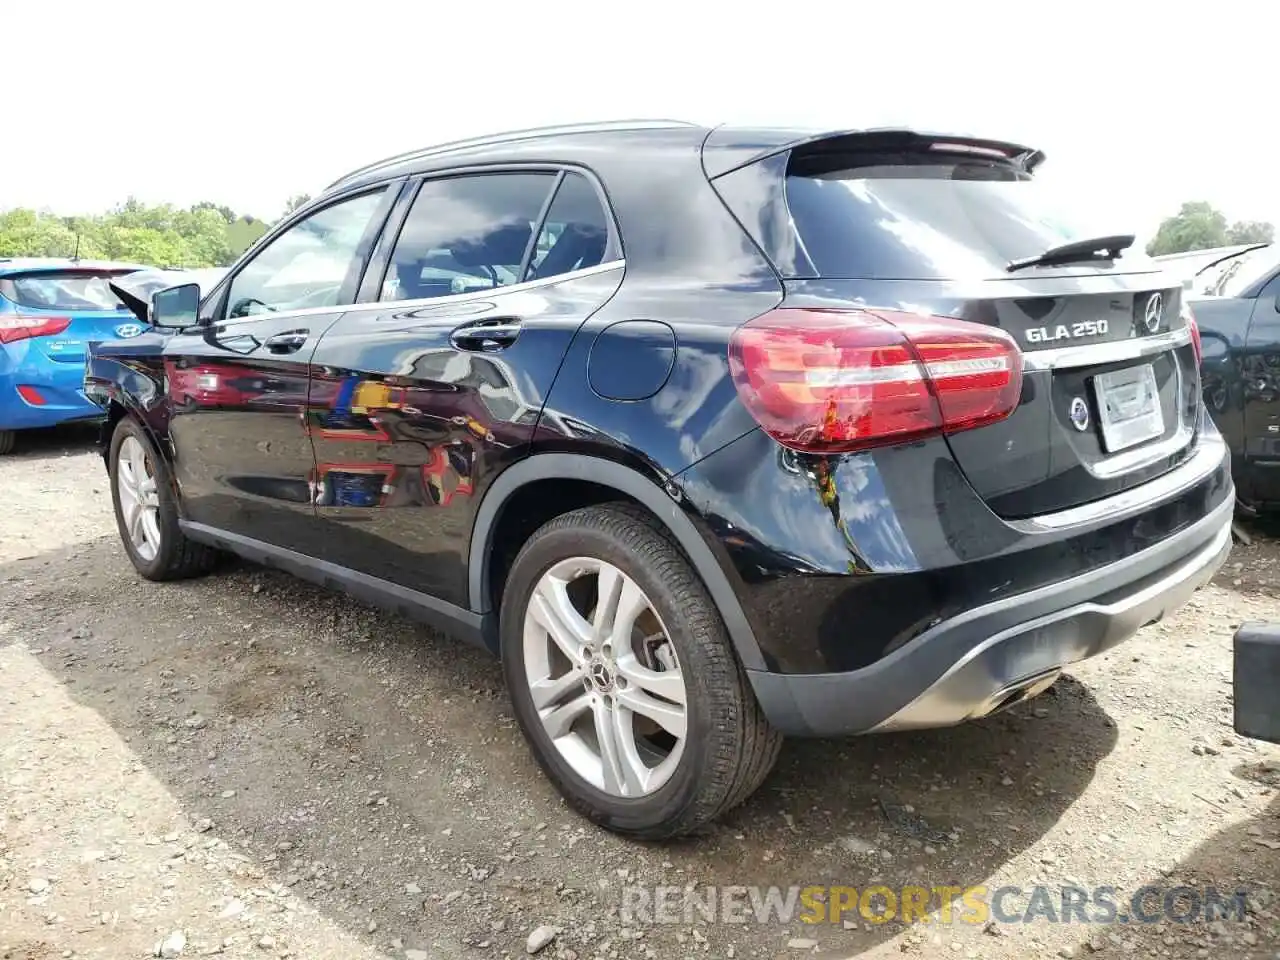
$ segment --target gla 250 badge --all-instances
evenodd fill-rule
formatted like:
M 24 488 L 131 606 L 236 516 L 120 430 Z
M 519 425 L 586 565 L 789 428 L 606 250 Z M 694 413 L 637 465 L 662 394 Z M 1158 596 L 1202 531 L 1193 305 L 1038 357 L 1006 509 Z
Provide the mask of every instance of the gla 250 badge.
M 1083 337 L 1093 337 L 1105 335 L 1108 331 L 1108 319 L 1101 318 L 1096 320 L 1082 321 L 1070 325 L 1060 324 L 1054 327 L 1039 327 L 1029 328 L 1024 335 L 1029 343 L 1046 343 Z M 1149 296 L 1144 307 L 1142 322 L 1147 333 L 1154 334 L 1159 330 L 1163 315 L 1163 296 L 1159 291 Z
M 1096 320 L 1082 321 L 1070 325 L 1060 324 L 1055 327 L 1034 327 L 1027 330 L 1025 336 L 1027 341 L 1031 343 L 1045 343 L 1084 337 L 1102 336 L 1108 332 L 1108 320 L 1104 318 Z

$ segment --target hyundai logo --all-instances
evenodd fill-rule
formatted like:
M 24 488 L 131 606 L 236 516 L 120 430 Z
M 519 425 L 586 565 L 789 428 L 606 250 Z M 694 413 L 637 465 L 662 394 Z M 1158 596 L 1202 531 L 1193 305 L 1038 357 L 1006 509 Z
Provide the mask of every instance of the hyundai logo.
M 114 333 L 121 339 L 125 339 L 135 337 L 141 334 L 144 331 L 141 325 L 134 323 L 128 323 L 119 325 L 114 328 Z
M 1082 397 L 1078 396 L 1072 399 L 1070 406 L 1069 415 L 1071 423 L 1077 431 L 1083 432 L 1088 428 L 1090 421 L 1090 414 L 1087 402 Z
M 1154 334 L 1159 328 L 1163 311 L 1163 299 L 1161 293 L 1157 292 L 1151 295 L 1147 302 L 1144 314 L 1144 322 L 1147 332 Z

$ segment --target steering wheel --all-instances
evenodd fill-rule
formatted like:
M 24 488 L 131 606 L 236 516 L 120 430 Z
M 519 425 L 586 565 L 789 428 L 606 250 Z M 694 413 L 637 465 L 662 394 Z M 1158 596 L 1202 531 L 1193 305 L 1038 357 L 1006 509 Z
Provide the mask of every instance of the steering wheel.
M 255 305 L 263 307 L 265 312 L 275 312 L 275 308 L 264 302 L 256 298 L 250 297 L 244 297 L 237 302 L 232 309 L 228 312 L 228 316 L 237 318 L 249 316 L 251 307 Z

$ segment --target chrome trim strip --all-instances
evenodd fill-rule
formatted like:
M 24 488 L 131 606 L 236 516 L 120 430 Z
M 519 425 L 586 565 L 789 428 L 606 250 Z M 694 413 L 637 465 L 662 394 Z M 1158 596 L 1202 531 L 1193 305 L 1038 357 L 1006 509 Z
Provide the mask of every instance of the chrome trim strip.
M 441 304 L 459 303 L 525 291 L 617 270 L 625 267 L 625 259 L 618 259 L 594 266 L 514 284 L 441 297 L 399 301 L 382 301 L 354 304 L 345 308 L 343 312 L 362 312 L 372 310 L 385 310 L 389 308 L 420 308 Z
M 1194 437 L 1194 430 L 1182 420 L 1180 410 L 1179 415 L 1179 424 L 1174 434 L 1168 438 L 1152 445 L 1122 452 L 1092 464 L 1085 463 L 1086 470 L 1095 477 L 1102 479 L 1111 479 L 1146 467 L 1172 455 L 1186 447 Z
M 1191 333 L 1187 327 L 1161 334 L 1134 339 L 1081 346 L 1063 347 L 1023 353 L 1023 368 L 1027 371 L 1042 371 L 1111 363 L 1140 358 L 1180 347 L 1191 343 Z
M 1024 533 L 1033 534 L 1092 524 L 1119 520 L 1173 498 L 1204 480 L 1223 464 L 1226 456 L 1226 443 L 1217 431 L 1207 427 L 1202 432 L 1199 446 L 1189 459 L 1167 473 L 1137 487 L 1118 493 L 1099 501 L 1023 520 L 1007 521 L 1008 525 Z
M 208 326 L 220 329 L 232 328 L 240 324 L 269 318 L 276 319 L 331 314 L 376 311 L 398 308 L 419 309 L 434 305 L 459 303 L 540 288 L 554 284 L 604 273 L 625 267 L 625 259 L 617 259 L 594 266 L 514 284 L 440 297 L 411 300 L 379 301 L 351 304 L 343 304 L 275 312 L 267 312 L 217 322 Z M 195 327 L 187 329 L 202 329 Z

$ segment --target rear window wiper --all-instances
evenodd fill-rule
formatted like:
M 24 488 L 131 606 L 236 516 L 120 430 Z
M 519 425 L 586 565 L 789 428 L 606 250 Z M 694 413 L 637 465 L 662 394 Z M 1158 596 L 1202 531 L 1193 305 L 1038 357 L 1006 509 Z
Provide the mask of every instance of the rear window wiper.
M 1014 272 L 1028 267 L 1050 265 L 1093 260 L 1113 260 L 1123 251 L 1133 245 L 1136 235 L 1128 235 L 1111 235 L 1069 242 L 1049 249 L 1035 256 L 1012 260 L 1007 266 L 1008 272 Z

